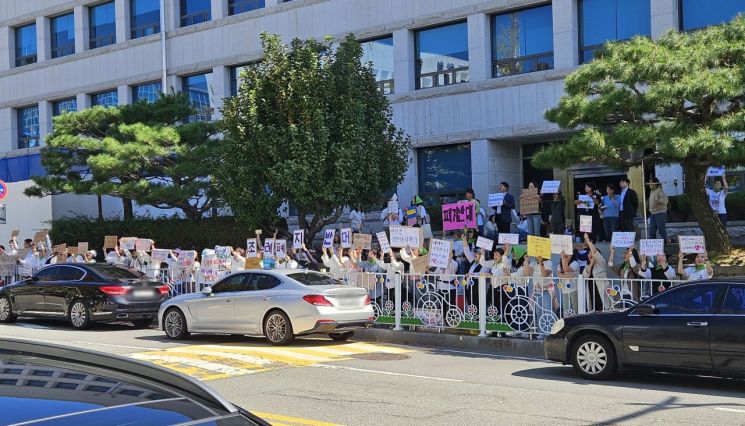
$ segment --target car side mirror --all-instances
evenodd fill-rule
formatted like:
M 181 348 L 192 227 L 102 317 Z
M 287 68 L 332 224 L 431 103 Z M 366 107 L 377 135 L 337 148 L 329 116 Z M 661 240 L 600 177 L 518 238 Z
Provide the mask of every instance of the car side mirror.
M 646 304 L 642 303 L 643 304 L 638 304 L 635 309 L 636 313 L 642 316 L 646 316 L 653 315 L 657 314 L 657 309 L 654 305 L 650 304 Z
M 212 294 L 212 288 L 210 287 L 206 287 L 202 289 L 202 294 L 206 295 L 207 296 L 211 296 Z

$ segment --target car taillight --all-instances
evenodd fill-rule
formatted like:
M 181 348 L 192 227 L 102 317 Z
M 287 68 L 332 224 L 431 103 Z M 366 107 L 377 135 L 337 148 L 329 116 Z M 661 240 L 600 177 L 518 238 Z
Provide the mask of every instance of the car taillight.
M 371 299 L 369 295 L 366 295 L 365 301 L 364 304 L 367 305 L 371 305 Z
M 128 288 L 120 286 L 103 286 L 99 288 L 102 292 L 108 295 L 123 295 L 127 294 L 128 290 Z
M 169 287 L 167 286 L 162 286 L 158 287 L 159 290 L 161 295 L 167 295 L 169 291 Z
M 327 299 L 324 296 L 320 295 L 307 295 L 303 297 L 305 301 L 313 305 L 320 306 L 333 306 L 333 304 Z

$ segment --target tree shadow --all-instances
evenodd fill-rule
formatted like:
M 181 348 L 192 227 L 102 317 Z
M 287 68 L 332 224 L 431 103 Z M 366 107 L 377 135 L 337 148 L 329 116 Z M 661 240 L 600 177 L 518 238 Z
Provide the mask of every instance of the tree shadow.
M 83 330 L 77 330 L 73 328 L 67 320 L 63 319 L 33 318 L 24 317 L 19 319 L 13 324 L 5 324 L 22 328 L 43 330 L 45 329 L 64 332 L 69 331 L 73 332 L 77 331 L 86 332 L 102 332 L 128 330 L 136 330 L 132 323 L 126 322 L 114 322 L 110 323 L 92 322 L 89 327 Z
M 137 336 L 133 338 L 136 340 L 165 343 L 176 343 L 190 345 L 250 345 L 271 347 L 275 347 L 267 342 L 264 337 L 251 336 L 235 334 L 192 334 L 189 338 L 182 340 L 172 340 L 167 338 L 164 334 L 157 335 Z M 299 346 L 306 347 L 340 346 L 352 342 L 337 342 L 328 338 L 320 337 L 297 337 L 293 343 L 287 347 Z
M 703 403 L 699 404 L 695 403 L 686 403 L 678 402 L 679 397 L 671 396 L 666 399 L 658 403 L 651 404 L 639 403 L 629 403 L 624 405 L 631 407 L 637 407 L 639 408 L 635 411 L 599 422 L 593 423 L 595 425 L 600 425 L 621 424 L 653 413 L 658 416 L 665 411 L 669 410 L 680 409 L 715 407 L 740 408 L 745 407 L 743 404 L 713 403 Z M 702 423 L 706 420 L 701 419 Z

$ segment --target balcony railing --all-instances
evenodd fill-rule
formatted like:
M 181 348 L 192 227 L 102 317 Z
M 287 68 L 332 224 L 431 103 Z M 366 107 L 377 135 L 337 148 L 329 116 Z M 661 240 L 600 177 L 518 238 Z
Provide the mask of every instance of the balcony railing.
M 549 52 L 539 54 L 531 55 L 515 58 L 511 58 L 493 61 L 493 77 L 500 77 L 504 76 L 548 70 L 554 68 L 554 57 L 553 52 Z
M 134 39 L 150 35 L 155 34 L 160 32 L 160 23 L 153 23 L 151 24 L 143 25 L 138 27 L 131 30 L 131 39 Z
M 431 88 L 469 82 L 469 66 L 456 68 L 421 74 L 418 75 L 417 84 L 417 89 Z
M 229 15 L 233 15 L 254 10 L 259 9 L 265 7 L 265 0 L 231 0 L 229 3 Z
M 37 62 L 37 54 L 35 53 L 33 54 L 22 56 L 17 56 L 16 59 L 16 66 L 18 67 L 31 64 Z
M 89 48 L 92 49 L 98 48 L 113 44 L 116 42 L 116 34 L 106 34 L 99 36 L 95 37 L 91 37 L 89 43 Z
M 51 52 L 51 57 L 56 58 L 65 56 L 70 55 L 75 53 L 75 44 L 67 44 L 65 45 L 61 45 L 54 47 L 52 47 Z
M 188 15 L 181 15 L 181 27 L 184 27 L 200 23 L 205 22 L 210 20 L 210 11 L 207 10 L 200 12 Z
M 39 145 L 39 136 L 20 136 L 18 141 L 18 145 L 19 149 L 31 148 L 35 147 Z
M 380 92 L 386 95 L 394 93 L 394 81 L 393 79 L 389 79 L 387 80 L 383 80 L 377 81 L 378 86 Z

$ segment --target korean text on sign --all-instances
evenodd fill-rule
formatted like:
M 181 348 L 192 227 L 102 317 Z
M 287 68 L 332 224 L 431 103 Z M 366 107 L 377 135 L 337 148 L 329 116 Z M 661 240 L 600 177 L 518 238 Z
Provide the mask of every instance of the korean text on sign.
M 442 206 L 442 216 L 443 228 L 445 231 L 454 230 L 459 230 L 465 228 L 476 228 L 477 224 L 474 209 L 474 204 L 470 202 L 462 202 L 460 203 L 446 204 Z

